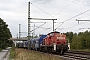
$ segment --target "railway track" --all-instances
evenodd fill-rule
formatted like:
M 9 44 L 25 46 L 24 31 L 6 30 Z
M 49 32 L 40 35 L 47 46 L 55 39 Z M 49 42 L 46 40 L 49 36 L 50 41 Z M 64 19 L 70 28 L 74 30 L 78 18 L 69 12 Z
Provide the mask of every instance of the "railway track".
M 65 53 L 63 54 L 65 55 L 59 55 L 58 53 L 56 54 L 51 54 L 50 52 L 50 56 L 51 55 L 62 58 L 64 60 L 90 60 L 90 52 L 86 52 L 78 51 L 69 51 Z M 41 52 L 40 53 L 48 54 L 49 56 L 49 53 Z
M 67 52 L 63 55 L 62 56 L 56 55 L 55 56 L 63 58 L 63 60 L 90 60 L 90 52 L 86 52 L 78 51 L 69 51 Z

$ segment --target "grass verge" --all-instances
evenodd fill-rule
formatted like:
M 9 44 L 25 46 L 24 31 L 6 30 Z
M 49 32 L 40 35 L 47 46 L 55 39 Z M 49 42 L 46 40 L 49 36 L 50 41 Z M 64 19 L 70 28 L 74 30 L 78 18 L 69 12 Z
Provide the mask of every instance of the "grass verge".
M 90 49 L 86 49 L 78 50 L 73 49 L 70 51 L 81 51 L 90 52 Z
M 12 47 L 10 50 L 9 60 L 11 60 L 15 58 L 16 57 L 15 48 L 16 47 Z
M 16 53 L 16 58 L 15 56 L 14 60 L 63 60 L 59 57 L 56 57 L 52 55 L 47 53 L 43 53 L 36 51 L 29 50 L 25 49 L 15 49 Z

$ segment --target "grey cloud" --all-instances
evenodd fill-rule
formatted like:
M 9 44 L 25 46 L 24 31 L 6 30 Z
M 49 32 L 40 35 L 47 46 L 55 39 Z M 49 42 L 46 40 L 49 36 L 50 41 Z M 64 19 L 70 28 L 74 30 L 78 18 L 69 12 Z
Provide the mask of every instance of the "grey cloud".
M 83 5 L 90 6 L 90 0 L 79 0 L 81 1 L 77 0 L 75 0 Z
M 0 3 L 10 3 L 14 1 L 15 0 L 1 0 Z
M 75 0 L 75 2 L 81 4 L 81 5 L 90 6 L 90 0 Z M 74 0 L 69 0 L 67 1 L 72 2 Z
M 40 3 L 49 3 L 53 1 L 54 0 L 32 0 L 32 2 L 34 2 L 37 3 L 35 2 Z
M 90 0 L 82 0 L 87 4 L 85 5 L 90 6 Z
M 15 8 L 14 1 L 10 0 L 3 0 L 1 1 L 0 2 L 0 11 L 13 11 L 14 6 Z

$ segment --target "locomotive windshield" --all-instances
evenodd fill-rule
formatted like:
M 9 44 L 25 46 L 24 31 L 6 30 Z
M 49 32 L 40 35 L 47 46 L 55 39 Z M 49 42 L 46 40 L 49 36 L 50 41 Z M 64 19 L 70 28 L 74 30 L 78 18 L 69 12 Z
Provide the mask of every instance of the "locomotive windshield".
M 51 33 L 50 36 L 54 36 L 54 33 Z
M 54 35 L 54 33 L 59 34 L 61 33 L 59 32 L 55 32 L 57 31 L 46 34 L 48 35 Z

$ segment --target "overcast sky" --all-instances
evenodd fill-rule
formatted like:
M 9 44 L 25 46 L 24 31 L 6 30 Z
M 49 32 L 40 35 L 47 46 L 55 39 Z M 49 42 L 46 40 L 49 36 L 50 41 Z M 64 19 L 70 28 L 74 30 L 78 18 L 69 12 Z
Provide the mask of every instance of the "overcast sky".
M 11 32 L 13 37 L 16 37 L 18 32 L 19 32 L 19 24 L 21 24 L 21 32 L 27 32 L 28 30 L 28 4 L 29 1 L 32 3 L 30 9 L 31 7 L 30 11 L 31 10 L 30 14 L 31 18 L 48 18 L 46 19 L 50 18 L 52 19 L 54 18 L 58 20 L 56 21 L 54 21 L 59 23 L 57 23 L 55 23 L 55 27 L 56 31 L 58 31 L 62 33 L 65 32 L 71 32 L 69 31 L 76 32 L 81 32 L 89 29 L 81 29 L 80 31 L 80 28 L 90 28 L 90 22 L 88 21 L 89 22 L 83 21 L 85 22 L 79 22 L 79 25 L 78 22 L 77 23 L 76 19 L 84 20 L 82 19 L 87 20 L 85 19 L 90 20 L 90 0 L 4 0 L 0 0 L 0 18 L 1 18 L 8 24 L 8 28 L 9 28 Z M 44 22 L 42 23 L 35 23 L 35 26 L 39 26 L 43 24 L 45 24 L 39 28 L 35 30 L 35 35 L 42 34 L 46 34 L 52 31 L 53 31 L 52 25 L 52 21 L 34 20 L 35 21 L 31 20 L 31 22 Z M 34 28 L 33 25 L 34 27 L 34 23 L 31 23 L 31 30 L 35 29 Z M 27 36 L 27 33 L 22 33 L 21 36 Z M 61 22 L 63 22 L 63 24 L 61 23 L 58 22 Z M 46 24 L 43 23 L 46 22 Z M 49 29 L 46 28 L 51 28 Z

